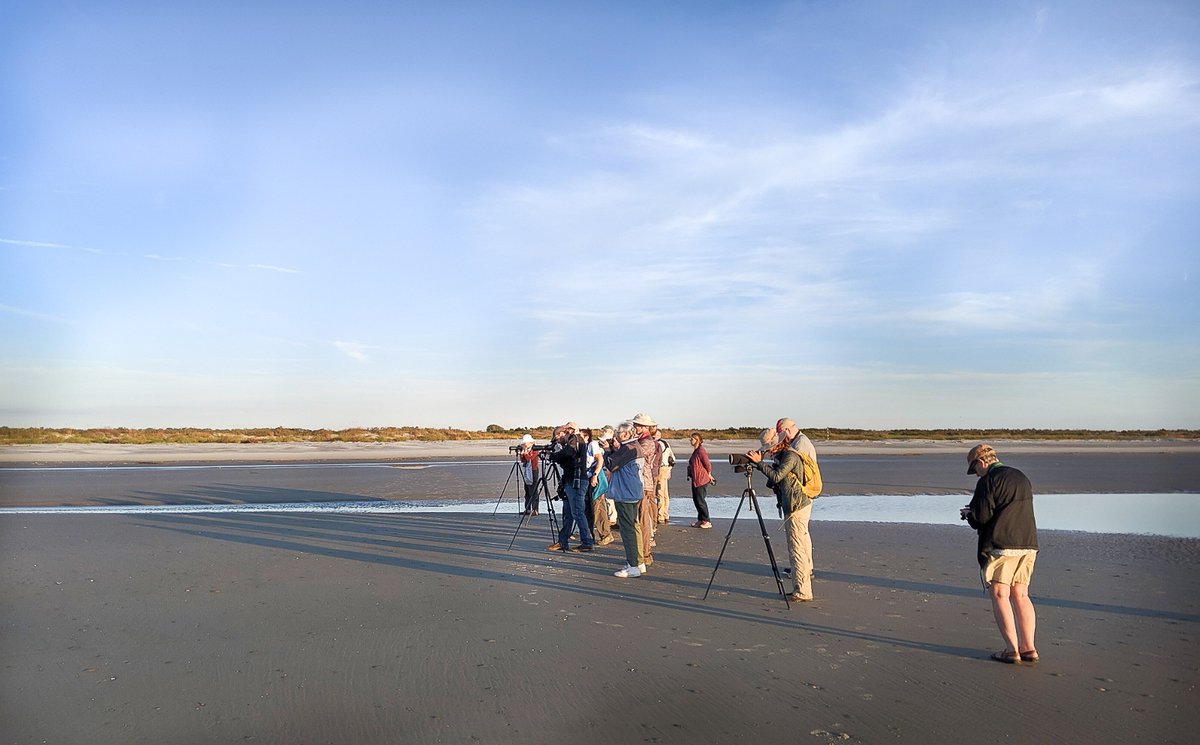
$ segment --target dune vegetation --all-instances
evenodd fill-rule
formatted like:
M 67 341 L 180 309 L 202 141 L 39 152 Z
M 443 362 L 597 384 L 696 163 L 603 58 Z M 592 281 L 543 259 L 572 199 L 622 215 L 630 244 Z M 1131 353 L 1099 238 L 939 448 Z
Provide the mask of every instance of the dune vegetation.
M 308 429 L 283 427 L 231 429 L 181 428 L 30 428 L 0 427 L 0 445 L 63 444 L 241 444 L 307 442 L 338 442 L 379 443 L 517 439 L 526 432 L 539 441 L 549 440 L 553 427 L 549 425 L 509 428 L 494 423 L 481 430 L 409 426 L 332 429 Z M 1167 439 L 1180 440 L 1200 440 L 1200 430 L 976 429 L 907 429 L 871 430 L 806 426 L 804 430 L 814 439 L 827 441 L 996 440 L 1039 440 L 1054 441 L 1087 440 L 1120 441 Z M 760 427 L 728 427 L 719 429 L 699 428 L 670 428 L 662 430 L 669 439 L 684 439 L 693 431 L 699 431 L 709 440 L 748 439 L 757 438 Z

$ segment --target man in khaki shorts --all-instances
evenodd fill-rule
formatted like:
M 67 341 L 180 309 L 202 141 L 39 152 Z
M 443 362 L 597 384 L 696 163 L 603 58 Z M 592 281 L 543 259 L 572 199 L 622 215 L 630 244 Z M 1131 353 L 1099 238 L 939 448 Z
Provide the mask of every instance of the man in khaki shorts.
M 978 531 L 978 555 L 983 583 L 988 588 L 995 620 L 1005 644 L 1004 649 L 991 655 L 991 659 L 1010 664 L 1032 663 L 1040 660 L 1035 644 L 1036 616 L 1028 591 L 1033 573 L 1038 548 L 1031 482 L 1020 470 L 1001 464 L 995 451 L 989 444 L 979 444 L 968 452 L 968 473 L 979 477 L 971 503 L 960 510 L 960 516 Z

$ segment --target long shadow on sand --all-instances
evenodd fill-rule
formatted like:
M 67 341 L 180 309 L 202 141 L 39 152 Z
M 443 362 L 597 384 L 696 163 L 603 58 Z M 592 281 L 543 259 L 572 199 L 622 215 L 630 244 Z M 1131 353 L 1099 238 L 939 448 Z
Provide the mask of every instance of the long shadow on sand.
M 584 594 L 616 601 L 630 601 L 676 611 L 843 637 L 969 659 L 979 658 L 978 649 L 930 643 L 796 620 L 749 613 L 646 592 L 655 585 L 624 583 L 617 590 L 472 564 L 433 561 L 393 553 L 403 550 L 450 559 L 470 557 L 487 561 L 520 563 L 524 569 L 533 561 L 549 562 L 540 552 L 536 559 L 524 552 L 515 556 L 505 551 L 509 533 L 471 522 L 427 515 L 401 523 L 374 524 L 368 519 L 333 516 L 303 519 L 308 527 L 290 519 L 281 521 L 275 516 L 247 515 L 216 518 L 189 516 L 153 516 L 145 527 L 260 547 L 384 565 L 406 570 L 436 573 L 485 582 L 509 583 Z M 578 572 L 611 580 L 610 567 L 594 567 L 580 562 Z M 394 552 L 386 554 L 370 552 L 370 547 Z
M 288 503 L 360 502 L 386 502 L 393 501 L 382 498 L 336 492 L 274 487 L 263 487 L 229 484 L 216 484 L 205 486 L 191 487 L 185 490 L 173 492 L 160 492 L 140 490 L 132 490 L 128 498 L 92 498 L 92 504 L 110 506 L 173 505 L 283 504 Z
M 693 581 L 658 576 L 655 583 L 621 583 L 618 590 L 594 585 L 592 581 L 611 582 L 611 566 L 601 566 L 582 557 L 568 565 L 582 578 L 577 583 L 529 572 L 530 563 L 563 569 L 563 555 L 548 556 L 540 550 L 543 533 L 535 528 L 523 533 L 513 551 L 507 550 L 514 526 L 512 522 L 448 515 L 409 515 L 401 519 L 379 516 L 252 514 L 241 515 L 185 516 L 180 515 L 142 516 L 146 527 L 235 543 L 467 578 L 474 582 L 489 581 L 581 593 L 600 598 L 629 600 L 671 610 L 825 634 L 973 659 L 979 657 L 976 649 L 931 643 L 725 608 L 693 600 L 666 596 L 660 591 L 671 587 L 698 593 L 708 580 Z M 821 579 L 878 586 L 907 591 L 976 598 L 980 592 L 951 586 L 822 571 Z M 1191 615 L 1039 597 L 1039 603 L 1067 608 L 1195 622 L 1199 619 Z M 747 562 L 734 562 L 721 568 L 762 575 L 762 566 Z M 725 586 L 724 590 L 778 601 L 777 595 Z M 676 558 L 699 563 L 698 558 L 660 554 L 660 559 L 675 564 Z

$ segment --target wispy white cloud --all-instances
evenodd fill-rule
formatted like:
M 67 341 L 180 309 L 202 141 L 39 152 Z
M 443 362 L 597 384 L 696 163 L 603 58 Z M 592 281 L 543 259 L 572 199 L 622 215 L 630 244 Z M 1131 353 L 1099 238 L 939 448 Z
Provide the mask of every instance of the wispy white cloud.
M 72 248 L 74 247 L 63 244 L 25 240 L 10 239 L 4 238 L 0 238 L 0 243 L 29 247 L 46 248 Z
M 291 274 L 302 274 L 301 270 L 271 265 L 261 264 L 241 264 L 226 262 L 206 262 L 213 266 L 230 269 L 245 269 L 271 271 L 273 272 Z
M 76 250 L 99 255 L 120 255 L 113 252 L 87 247 L 48 242 L 0 238 L 0 243 L 4 244 L 24 247 L 58 249 Z
M 248 264 L 246 268 L 259 269 L 290 274 L 298 274 L 302 273 L 300 270 L 289 268 L 272 265 L 260 264 Z
M 359 362 L 369 362 L 370 358 L 366 351 L 371 348 L 367 345 L 356 342 L 336 341 L 333 343 L 336 349 L 351 358 Z
M 51 314 L 0 304 L 0 312 L 16 315 L 42 321 L 59 324 L 69 324 L 73 321 Z

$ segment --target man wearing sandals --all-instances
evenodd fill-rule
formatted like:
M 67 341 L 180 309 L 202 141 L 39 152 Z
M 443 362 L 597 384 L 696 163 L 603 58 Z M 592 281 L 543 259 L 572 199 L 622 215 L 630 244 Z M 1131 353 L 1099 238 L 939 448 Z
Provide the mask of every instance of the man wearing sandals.
M 968 452 L 968 473 L 979 477 L 971 503 L 960 511 L 961 518 L 978 531 L 978 555 L 983 583 L 988 588 L 995 620 L 1005 643 L 1004 649 L 993 654 L 990 659 L 1011 664 L 1039 661 L 1035 640 L 1035 610 L 1028 594 L 1038 548 L 1031 482 L 1020 470 L 1001 464 L 995 451 L 989 444 L 979 444 Z

